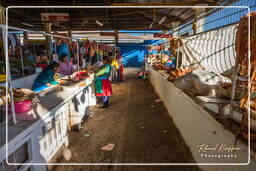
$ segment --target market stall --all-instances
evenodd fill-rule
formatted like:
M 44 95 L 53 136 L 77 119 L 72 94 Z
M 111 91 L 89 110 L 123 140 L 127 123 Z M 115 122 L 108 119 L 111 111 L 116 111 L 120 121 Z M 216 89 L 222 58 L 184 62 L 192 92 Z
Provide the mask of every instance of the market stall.
M 237 154 L 240 158 L 227 158 L 229 159 L 218 158 L 210 159 L 215 163 L 247 163 L 249 158 L 255 161 L 256 154 L 255 143 L 256 120 L 253 112 L 254 108 L 254 85 L 255 69 L 254 65 L 255 59 L 254 45 L 255 37 L 253 34 L 255 27 L 254 21 L 255 13 L 252 12 L 242 18 L 237 25 L 235 44 L 237 57 L 229 55 L 230 59 L 223 58 L 214 53 L 215 56 L 211 56 L 212 64 L 206 61 L 210 59 L 205 59 L 198 53 L 191 49 L 198 45 L 193 43 L 194 39 L 189 37 L 180 40 L 173 48 L 178 49 L 179 46 L 182 53 L 186 55 L 178 68 L 169 68 L 162 62 L 155 60 L 152 63 L 152 57 L 149 57 L 146 67 L 150 74 L 150 80 L 159 96 L 165 105 L 174 122 L 182 134 L 194 157 L 197 163 L 206 163 L 210 160 L 201 156 L 196 147 L 200 144 L 220 144 L 219 140 L 224 144 L 233 144 L 241 149 Z M 248 16 L 250 15 L 251 19 L 251 44 L 248 45 L 248 32 L 243 30 L 248 30 Z M 201 34 L 198 39 L 202 39 L 216 30 L 207 32 Z M 247 64 L 249 55 L 248 47 L 251 46 L 251 55 L 249 59 L 251 59 L 251 64 Z M 231 50 L 224 48 L 223 53 L 227 53 Z M 236 27 L 232 25 L 226 29 L 233 29 Z M 248 100 L 252 100 L 250 109 Z M 228 47 L 232 42 L 228 44 L 221 44 Z M 250 90 L 251 96 L 247 97 Z M 208 49 L 199 48 L 203 51 Z M 217 66 L 212 66 L 214 62 Z M 249 141 L 252 141 L 251 147 Z M 220 62 L 226 60 L 228 62 Z M 250 72 L 247 71 L 250 67 Z M 205 46 L 207 47 L 207 41 Z M 248 136 L 249 132 L 251 136 Z
M 68 130 L 75 129 L 80 129 L 82 123 L 84 118 L 89 115 L 90 111 L 89 107 L 96 105 L 96 100 L 92 88 L 94 76 L 86 69 L 79 68 L 79 63 L 77 63 L 76 71 L 71 75 L 67 76 L 62 76 L 56 79 L 60 84 L 56 85 L 52 85 L 39 92 L 35 92 L 31 91 L 33 82 L 37 78 L 39 74 L 34 74 L 13 80 L 10 79 L 8 56 L 6 54 L 7 62 L 7 73 L 8 77 L 7 82 L 1 84 L 1 101 L 3 112 L 1 115 L 4 119 L 1 120 L 0 130 L 1 132 L 0 143 L 1 141 L 0 153 L 1 155 L 0 162 L 7 170 L 15 167 L 16 166 L 7 166 L 5 157 L 6 149 L 8 149 L 8 162 L 22 163 L 17 168 L 22 170 L 26 170 L 30 167 L 21 165 L 28 162 L 37 163 L 42 163 L 49 162 L 60 149 L 68 146 Z M 32 168 L 36 170 L 45 170 L 44 166 L 29 166 Z M 63 39 L 70 39 L 69 37 L 54 35 L 51 36 Z M 2 28 L 3 36 L 5 36 L 5 26 L 1 26 Z M 4 110 L 5 102 L 8 107 Z M 77 60 L 78 62 L 79 53 L 77 53 Z M 14 29 L 20 30 L 20 28 L 11 28 Z M 24 154 L 20 152 L 24 150 Z M 6 118 L 4 113 L 7 113 Z M 6 138 L 8 143 L 6 145 Z

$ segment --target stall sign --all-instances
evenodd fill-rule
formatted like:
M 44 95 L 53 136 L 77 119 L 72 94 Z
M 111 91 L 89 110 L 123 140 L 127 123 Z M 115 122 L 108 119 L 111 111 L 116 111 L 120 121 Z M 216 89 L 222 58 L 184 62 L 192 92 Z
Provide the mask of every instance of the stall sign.
M 101 31 L 100 36 L 114 36 L 117 35 L 113 32 L 102 32 Z
M 168 33 L 154 33 L 154 38 L 172 38 L 172 34 Z
M 41 20 L 44 21 L 69 21 L 69 13 L 41 13 Z

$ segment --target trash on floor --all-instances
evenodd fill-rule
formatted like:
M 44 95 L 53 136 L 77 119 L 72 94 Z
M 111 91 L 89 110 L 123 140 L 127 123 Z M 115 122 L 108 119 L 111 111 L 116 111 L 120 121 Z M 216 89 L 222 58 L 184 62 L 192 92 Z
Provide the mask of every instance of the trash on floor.
M 159 99 L 155 99 L 155 102 L 158 103 L 163 102 Z
M 101 150 L 106 151 L 112 151 L 114 149 L 115 145 L 116 144 L 109 144 L 107 145 L 102 147 Z
M 72 154 L 69 148 L 64 148 L 62 152 L 62 155 L 66 161 L 70 161 L 72 157 Z
M 91 135 L 88 133 L 84 134 L 85 139 L 86 138 L 89 138 Z

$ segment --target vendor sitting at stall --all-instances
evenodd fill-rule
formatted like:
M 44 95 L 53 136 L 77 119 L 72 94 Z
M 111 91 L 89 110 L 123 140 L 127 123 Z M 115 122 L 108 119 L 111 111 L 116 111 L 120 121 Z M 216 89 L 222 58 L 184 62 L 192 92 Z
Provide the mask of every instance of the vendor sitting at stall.
M 37 76 L 33 84 L 32 89 L 33 91 L 38 92 L 39 92 L 47 88 L 52 85 L 57 85 L 58 83 L 59 82 L 55 81 L 54 76 L 59 66 L 60 65 L 56 62 L 52 62 Z
M 105 108 L 109 107 L 109 96 L 113 95 L 112 94 L 112 89 L 111 84 L 109 80 L 109 77 L 111 72 L 111 68 L 110 64 L 111 62 L 111 58 L 106 57 L 103 60 L 104 65 L 102 67 L 97 73 L 96 71 L 95 78 L 95 86 L 96 96 L 101 97 L 102 97 L 103 106 L 100 108 Z
M 59 65 L 59 73 L 63 75 L 71 75 L 73 73 L 74 69 L 72 64 L 69 60 L 68 62 L 68 56 L 66 54 L 62 54 L 61 57 L 61 59 L 59 63 L 60 67 Z

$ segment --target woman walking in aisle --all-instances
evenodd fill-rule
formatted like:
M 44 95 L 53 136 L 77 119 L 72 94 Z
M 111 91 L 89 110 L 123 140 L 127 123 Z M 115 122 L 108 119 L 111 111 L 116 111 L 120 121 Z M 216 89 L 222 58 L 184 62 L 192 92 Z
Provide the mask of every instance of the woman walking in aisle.
M 109 78 L 111 71 L 111 64 L 110 66 L 112 59 L 108 57 L 104 57 L 103 60 L 104 65 L 102 67 L 99 71 L 96 72 L 95 77 L 95 86 L 96 96 L 102 98 L 103 106 L 102 104 L 101 108 L 108 108 L 109 106 L 109 96 L 113 95 L 112 94 L 112 89 L 111 84 L 109 80 Z

